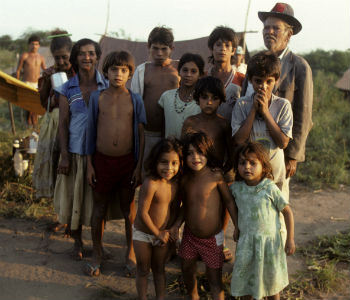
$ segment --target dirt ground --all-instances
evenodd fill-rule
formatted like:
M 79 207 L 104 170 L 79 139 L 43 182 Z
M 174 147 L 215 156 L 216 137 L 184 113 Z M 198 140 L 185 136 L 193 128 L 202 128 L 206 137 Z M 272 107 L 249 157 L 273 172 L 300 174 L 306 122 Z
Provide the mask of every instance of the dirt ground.
M 7 219 L 0 217 L 0 287 L 0 299 L 42 300 L 69 299 L 83 300 L 111 298 L 111 291 L 114 291 L 114 297 L 121 299 L 136 299 L 135 279 L 125 278 L 123 272 L 124 266 L 123 262 L 125 247 L 123 221 L 114 221 L 108 222 L 104 239 L 106 247 L 114 257 L 103 265 L 102 274 L 99 278 L 87 277 L 82 271 L 83 264 L 91 258 L 91 244 L 89 228 L 84 228 L 84 234 L 85 246 L 87 251 L 85 260 L 79 262 L 71 260 L 69 253 L 73 244 L 71 239 L 64 238 L 62 233 L 51 233 L 47 231 L 47 223 L 42 221 L 37 222 L 18 219 Z M 320 235 L 335 233 L 349 228 L 349 188 L 344 188 L 338 191 L 330 190 L 309 191 L 305 186 L 292 184 L 291 189 L 291 203 L 295 218 L 295 230 L 296 244 L 300 246 Z M 289 274 L 293 274 L 304 267 L 302 257 L 288 257 Z M 179 261 L 175 260 L 167 265 L 167 274 L 179 274 Z M 341 294 L 326 296 L 322 299 L 349 299 L 349 291 L 345 289 Z M 227 235 L 227 243 L 230 249 L 234 250 L 234 243 L 232 239 L 232 224 L 230 224 Z M 223 271 L 230 272 L 232 268 L 232 263 L 226 263 Z M 150 278 L 149 295 L 154 296 L 151 276 Z M 181 299 L 180 295 L 169 295 L 169 299 Z M 204 268 L 200 264 L 199 269 Z

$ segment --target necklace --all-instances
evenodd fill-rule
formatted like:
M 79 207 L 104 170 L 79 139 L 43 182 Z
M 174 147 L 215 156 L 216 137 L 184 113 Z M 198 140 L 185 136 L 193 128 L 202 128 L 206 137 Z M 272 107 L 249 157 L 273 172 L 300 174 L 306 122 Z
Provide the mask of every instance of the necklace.
M 187 106 L 192 100 L 192 93 L 190 94 L 186 100 L 187 101 L 182 101 L 179 96 L 179 89 L 177 89 L 175 93 L 174 101 L 174 105 L 175 111 L 179 114 L 180 114 L 185 110 Z M 180 100 L 180 102 L 183 102 L 183 106 L 182 104 L 181 107 L 177 100 L 178 97 Z

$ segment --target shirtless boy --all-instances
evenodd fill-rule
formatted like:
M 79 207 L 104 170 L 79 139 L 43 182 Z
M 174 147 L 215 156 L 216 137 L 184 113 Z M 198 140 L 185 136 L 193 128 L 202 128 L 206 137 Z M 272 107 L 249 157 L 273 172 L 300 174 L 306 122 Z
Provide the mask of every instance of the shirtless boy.
M 183 236 L 179 251 L 179 256 L 182 257 L 182 272 L 188 293 L 190 299 L 199 299 L 197 288 L 196 275 L 196 266 L 198 258 L 201 257 L 206 266 L 206 271 L 213 299 L 224 299 L 224 293 L 222 285 L 223 243 L 222 221 L 224 212 L 224 206 L 226 206 L 229 212 L 235 227 L 234 238 L 236 241 L 238 236 L 237 217 L 237 208 L 233 198 L 230 194 L 228 187 L 223 178 L 221 172 L 215 170 L 219 165 L 216 161 L 212 140 L 203 133 L 193 133 L 186 136 L 184 140 L 184 154 L 185 172 L 181 182 L 183 205 L 183 210 L 185 225 Z
M 135 268 L 136 260 L 132 240 L 132 225 L 135 217 L 134 194 L 135 189 L 141 181 L 141 166 L 144 148 L 144 124 L 146 124 L 146 117 L 143 103 L 140 96 L 129 91 L 125 86 L 132 75 L 134 70 L 134 59 L 127 51 L 111 52 L 104 60 L 102 69 L 105 76 L 109 81 L 109 87 L 101 92 L 97 91 L 92 94 L 90 98 L 87 145 L 88 153 L 87 172 L 88 182 L 93 188 L 94 201 L 91 230 L 93 245 L 93 254 L 92 263 L 86 265 L 85 272 L 92 276 L 99 276 L 103 253 L 102 242 L 104 223 L 109 203 L 119 194 L 120 206 L 125 222 L 125 230 L 127 246 L 126 261 L 126 268 L 130 271 Z
M 211 76 L 207 76 L 199 80 L 195 88 L 194 98 L 201 109 L 201 113 L 190 117 L 185 120 L 182 131 L 183 138 L 187 133 L 194 132 L 203 132 L 209 136 L 213 140 L 214 146 L 215 156 L 224 172 L 225 181 L 230 184 L 234 179 L 234 175 L 232 169 L 232 150 L 233 148 L 231 136 L 231 127 L 229 121 L 216 113 L 221 103 L 225 103 L 225 91 L 222 81 Z M 225 262 L 232 260 L 233 256 L 229 248 L 224 246 L 224 250 Z M 226 231 L 228 225 L 229 217 L 228 213 L 226 212 L 223 222 L 223 230 Z
M 21 72 L 23 68 L 23 74 L 22 78 L 25 83 L 36 89 L 38 88 L 38 80 L 40 76 L 40 69 L 44 70 L 46 69 L 45 60 L 43 56 L 38 53 L 38 49 L 40 48 L 40 37 L 36 35 L 31 35 L 28 40 L 29 50 L 28 52 L 24 52 L 21 57 L 16 71 L 16 78 L 20 79 Z M 28 111 L 27 116 L 27 124 L 31 126 L 36 126 L 38 122 L 38 118 L 37 114 Z
M 223 82 L 226 92 L 226 102 L 221 104 L 218 110 L 218 113 L 231 122 L 232 109 L 236 101 L 240 96 L 240 87 L 244 79 L 245 75 L 235 71 L 232 67 L 233 59 L 238 43 L 237 37 L 235 31 L 229 27 L 219 26 L 213 30 L 208 39 L 208 45 L 211 55 L 209 58 L 209 62 L 211 65 L 208 70 L 208 75 L 218 78 Z
M 178 88 L 179 84 L 179 78 L 177 68 L 177 61 L 173 61 L 170 57 L 173 47 L 174 38 L 171 29 L 164 27 L 155 27 L 151 32 L 148 38 L 148 48 L 152 61 L 143 63 L 137 67 L 133 76 L 131 84 L 131 90 L 135 93 L 140 94 L 143 99 L 145 107 L 148 122 L 145 128 L 145 148 L 144 157 L 146 160 L 150 151 L 155 144 L 160 141 L 162 134 L 162 130 L 164 127 L 164 112 L 158 104 L 160 97 L 165 91 Z

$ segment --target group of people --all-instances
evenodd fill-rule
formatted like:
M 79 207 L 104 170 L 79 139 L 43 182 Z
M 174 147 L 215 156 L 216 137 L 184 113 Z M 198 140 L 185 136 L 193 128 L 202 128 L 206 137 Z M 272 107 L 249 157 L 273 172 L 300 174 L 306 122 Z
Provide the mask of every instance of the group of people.
M 208 37 L 208 46 L 211 53 L 208 69 L 201 55 L 187 52 L 177 61 L 171 59 L 174 39 L 171 29 L 164 27 L 155 27 L 148 36 L 148 47 L 151 60 L 135 67 L 134 59 L 128 51 L 120 50 L 109 53 L 102 63 L 102 75 L 95 67 L 102 53 L 99 45 L 90 39 L 81 39 L 73 45 L 66 32 L 55 32 L 50 46 L 56 65 L 44 72 L 39 85 L 41 101 L 47 112 L 42 123 L 41 138 L 35 163 L 33 181 L 41 197 L 53 197 L 59 223 L 67 225 L 74 240 L 73 256 L 77 259 L 84 259 L 82 226 L 90 226 L 93 245 L 93 257 L 84 267 L 84 272 L 91 276 L 100 276 L 102 264 L 109 254 L 103 246 L 103 234 L 106 220 L 123 217 L 125 221 L 126 251 L 126 272 L 131 275 L 136 268 L 136 286 L 139 299 L 147 299 L 148 274 L 152 269 L 157 300 L 165 298 L 165 264 L 174 251 L 180 256 L 183 277 L 189 299 L 199 299 L 196 277 L 196 265 L 199 258 L 204 262 L 213 299 L 225 299 L 222 284 L 222 266 L 230 251 L 225 245 L 225 231 L 230 217 L 234 225 L 234 239 L 237 243 L 230 294 L 248 299 L 279 299 L 279 292 L 288 285 L 286 256 L 295 252 L 293 215 L 289 203 L 289 178 L 294 175 L 298 161 L 304 161 L 306 138 L 311 127 L 312 95 L 312 77 L 310 68 L 304 59 L 292 53 L 288 47 L 289 38 L 302 29 L 290 5 L 278 2 L 270 12 L 259 12 L 259 17 L 264 24 L 263 35 L 267 51 L 261 51 L 251 58 L 246 67 L 233 64 L 232 59 L 239 46 L 235 32 L 229 27 L 217 26 Z M 50 75 L 56 72 L 66 72 L 70 80 L 58 87 L 51 87 Z M 135 189 L 141 184 L 136 211 L 135 202 Z M 131 89 L 125 86 L 131 78 Z

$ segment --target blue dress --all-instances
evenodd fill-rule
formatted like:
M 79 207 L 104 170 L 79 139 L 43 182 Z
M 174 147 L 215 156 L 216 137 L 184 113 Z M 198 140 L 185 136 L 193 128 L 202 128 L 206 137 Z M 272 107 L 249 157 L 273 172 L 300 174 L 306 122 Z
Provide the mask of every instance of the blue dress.
M 281 192 L 272 180 L 265 178 L 257 186 L 249 186 L 243 181 L 239 181 L 234 183 L 230 186 L 230 190 L 235 199 L 238 209 L 238 226 L 240 230 L 240 234 L 236 250 L 236 256 L 232 273 L 231 288 L 231 295 L 238 296 L 251 295 L 256 299 L 277 294 L 288 285 L 288 275 L 286 257 L 280 231 L 281 227 L 279 219 L 279 213 L 288 204 L 281 194 Z

